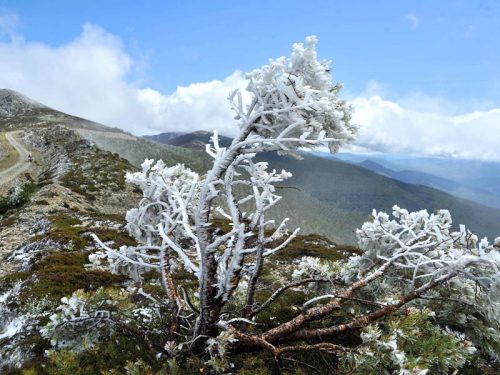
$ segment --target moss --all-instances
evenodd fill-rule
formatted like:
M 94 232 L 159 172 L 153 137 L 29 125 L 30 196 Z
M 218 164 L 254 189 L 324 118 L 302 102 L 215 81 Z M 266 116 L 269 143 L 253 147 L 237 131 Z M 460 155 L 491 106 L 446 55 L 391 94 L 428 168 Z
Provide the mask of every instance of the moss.
M 124 245 L 129 246 L 136 246 L 137 242 L 131 237 L 127 233 L 119 231 L 112 229 L 102 228 L 98 228 L 91 231 L 98 236 L 101 241 L 105 242 L 109 241 L 113 241 L 115 245 L 119 247 Z
M 27 272 L 12 272 L 0 278 L 0 291 L 5 291 L 13 287 L 17 282 L 26 280 L 30 277 L 31 273 Z
M 33 277 L 22 290 L 19 298 L 23 301 L 35 298 L 36 299 L 47 298 L 53 301 L 58 301 L 62 297 L 70 295 L 76 290 L 81 289 L 88 291 L 97 289 L 102 286 L 106 287 L 123 281 L 123 277 L 99 270 L 89 270 L 85 268 L 86 258 L 82 252 L 59 252 L 50 254 L 37 263 L 34 268 Z
M 146 272 L 142 275 L 143 279 L 145 282 L 149 282 L 155 280 L 159 278 L 159 273 L 157 270 L 153 269 L 150 270 Z
M 82 195 L 88 198 L 94 198 L 92 192 L 97 191 L 96 186 L 88 182 L 91 181 L 83 174 L 81 170 L 74 168 L 67 172 L 61 179 L 62 185 L 70 189 L 78 194 Z
M 48 201 L 44 200 L 38 200 L 34 202 L 37 205 L 44 205 L 46 206 L 51 204 Z
M 72 250 L 79 250 L 84 248 L 88 245 L 90 238 L 82 237 L 82 234 L 86 232 L 86 229 L 78 226 L 82 222 L 78 219 L 69 215 L 59 214 L 48 216 L 48 219 L 52 224 L 50 232 L 42 237 L 47 237 L 61 244 L 69 244 Z
M 257 315 L 256 321 L 260 324 L 259 329 L 267 329 L 290 320 L 300 312 L 301 307 L 308 299 L 307 295 L 301 291 L 290 289 L 285 292 L 272 304 L 268 308 Z M 272 292 L 269 290 L 261 290 L 256 292 L 255 297 L 256 301 L 260 304 L 267 300 L 271 296 Z
M 88 246 L 91 239 L 88 233 L 90 232 L 94 233 L 103 241 L 113 241 L 118 247 L 123 245 L 132 246 L 137 245 L 137 242 L 131 237 L 127 233 L 113 229 L 99 227 L 90 229 L 86 227 L 81 226 L 82 223 L 80 219 L 65 214 L 57 213 L 59 214 L 49 216 L 48 218 L 52 224 L 51 231 L 42 237 L 49 238 L 61 244 L 70 244 L 71 250 L 81 250 Z M 115 219 L 114 215 L 107 215 L 111 218 Z M 104 220 L 103 216 L 98 219 Z
M 49 217 L 49 219 L 53 224 L 56 228 L 64 228 L 72 226 L 81 224 L 82 223 L 80 219 L 66 215 L 61 214 L 59 215 L 54 215 Z
M 109 374 L 126 374 L 125 365 L 141 360 L 149 364 L 152 370 L 160 370 L 162 363 L 155 358 L 155 353 L 150 352 L 140 338 L 133 335 L 127 332 L 120 332 L 97 345 L 82 352 L 78 353 L 67 350 L 52 351 L 49 355 L 47 363 L 45 367 L 46 374 L 53 375 L 61 375 L 65 374 L 78 375 Z
M 274 259 L 283 261 L 287 260 L 291 260 L 305 256 L 310 256 L 334 261 L 346 258 L 341 249 L 336 248 L 336 245 L 326 238 L 319 235 L 302 235 L 295 238 L 283 249 L 274 256 Z M 274 244 L 276 247 L 281 241 Z
M 125 172 L 131 170 L 135 169 L 127 160 L 122 158 L 115 154 L 101 150 L 97 148 L 92 148 L 91 151 L 75 153 L 73 149 L 79 149 L 78 145 L 74 145 L 72 149 L 67 150 L 70 158 L 73 163 L 70 169 L 61 179 L 63 186 L 67 187 L 90 200 L 95 200 L 101 191 L 109 189 L 120 190 L 125 188 Z
M 149 283 L 146 283 L 142 285 L 142 287 L 145 292 L 154 296 L 163 296 L 165 293 L 163 288 L 161 285 Z
M 57 252 L 49 255 L 45 257 L 36 263 L 33 269 L 35 271 L 47 270 L 56 267 L 66 266 L 71 267 L 83 267 L 86 261 L 86 257 L 83 253 L 79 252 Z

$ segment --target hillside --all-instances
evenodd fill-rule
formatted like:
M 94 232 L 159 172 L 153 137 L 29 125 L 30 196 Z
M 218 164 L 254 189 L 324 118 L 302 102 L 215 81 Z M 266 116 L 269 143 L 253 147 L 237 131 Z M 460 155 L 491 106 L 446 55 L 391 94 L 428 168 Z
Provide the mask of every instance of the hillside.
M 500 163 L 487 161 L 432 157 L 426 157 L 406 155 L 380 154 L 361 154 L 341 153 L 333 155 L 326 153 L 315 153 L 316 155 L 330 159 L 341 160 L 353 164 L 362 166 L 377 173 L 408 183 L 419 184 L 439 189 L 456 196 L 474 201 L 490 207 L 500 208 Z
M 459 198 L 436 189 L 420 185 L 407 184 L 378 174 L 361 167 L 338 161 L 321 158 L 309 155 L 304 155 L 304 160 L 296 161 L 290 158 L 273 155 L 269 155 L 264 158 L 277 169 L 284 168 L 294 173 L 290 183 L 302 189 L 320 202 L 328 204 L 351 213 L 364 214 L 364 220 L 373 208 L 390 213 L 392 205 L 396 204 L 411 211 L 425 209 L 432 211 L 445 208 L 450 210 L 455 222 L 465 224 L 481 236 L 495 237 L 500 231 L 500 209 L 491 208 L 465 199 Z
M 451 211 L 456 223 L 463 223 L 482 236 L 495 237 L 500 231 L 500 210 L 488 207 L 469 200 L 458 198 L 437 189 L 410 183 L 405 183 L 358 166 L 333 158 L 316 157 L 310 154 L 303 154 L 304 160 L 300 160 L 269 154 L 264 156 L 259 156 L 260 160 L 269 162 L 273 168 L 290 170 L 294 176 L 287 182 L 287 186 L 296 188 L 282 189 L 283 199 L 272 213 L 276 218 L 286 216 L 292 218 L 291 225 L 301 227 L 305 233 L 321 233 L 339 242 L 353 243 L 355 239 L 355 231 L 366 219 L 370 215 L 373 208 L 391 213 L 394 203 L 411 210 L 427 209 L 429 211 L 445 208 Z M 177 143 L 191 146 L 198 137 L 198 132 L 183 135 Z M 175 137 L 168 142 L 176 142 Z
M 268 161 L 273 168 L 290 170 L 294 175 L 282 192 L 284 199 L 277 205 L 272 213 L 273 218 L 291 217 L 291 227 L 301 227 L 303 233 L 320 233 L 339 243 L 353 243 L 355 239 L 355 230 L 367 219 L 373 208 L 390 212 L 393 203 L 412 210 L 425 208 L 431 211 L 440 208 L 449 208 L 454 216 L 456 223 L 464 223 L 480 235 L 493 237 L 500 232 L 500 210 L 489 208 L 473 202 L 458 198 L 435 189 L 401 182 L 344 162 L 306 155 L 302 161 L 274 155 L 265 155 L 262 160 Z M 24 111 L 21 117 L 39 126 L 48 126 L 63 122 L 65 126 L 75 129 L 84 137 L 103 150 L 118 154 L 138 168 L 145 158 L 162 159 L 169 165 L 182 163 L 203 174 L 210 166 L 209 158 L 202 149 L 211 135 L 206 132 L 195 132 L 171 138 L 167 142 L 176 144 L 182 147 L 150 141 L 119 130 L 110 128 L 52 110 L 46 107 L 42 111 L 38 105 L 28 111 Z M 17 121 L 22 124 L 21 129 L 29 125 L 16 117 L 8 120 L 5 116 L 0 116 L 0 123 L 10 126 Z M 226 144 L 231 139 L 221 137 Z M 51 114 L 47 120 L 47 113 Z
M 191 149 L 153 142 L 140 137 L 136 137 L 126 133 L 108 132 L 84 129 L 76 129 L 80 134 L 86 138 L 91 140 L 99 147 L 104 150 L 116 153 L 128 160 L 135 166 L 139 167 L 145 158 L 161 159 L 171 166 L 180 163 L 186 164 L 192 169 L 200 173 L 206 172 L 210 165 L 210 161 L 208 156 L 204 151 Z
M 13 90 L 7 89 L 0 89 L 0 131 L 12 129 L 21 129 L 61 124 L 67 127 L 73 128 L 97 130 L 109 132 L 122 132 L 120 129 L 109 127 L 78 117 L 61 112 L 46 106 Z
M 142 138 L 152 141 L 160 143 L 167 144 L 170 140 L 178 137 L 184 134 L 186 134 L 182 132 L 165 132 L 167 133 L 162 133 L 155 135 L 146 135 Z
M 439 190 L 450 192 L 459 188 L 459 184 L 451 180 L 423 172 L 408 170 L 395 171 L 385 167 L 371 160 L 365 160 L 356 164 L 360 166 L 387 177 L 411 184 L 424 185 L 424 186 L 433 187 Z
M 120 286 L 121 277 L 104 271 L 87 269 L 88 256 L 96 247 L 89 233 L 96 233 L 109 244 L 119 245 L 133 242 L 123 230 L 124 216 L 127 210 L 133 207 L 141 196 L 136 191 L 125 184 L 124 174 L 135 169 L 129 162 L 115 154 L 103 151 L 73 130 L 57 125 L 46 127 L 38 127 L 19 132 L 18 140 L 36 156 L 29 170 L 18 177 L 7 194 L 0 194 L 0 373 L 19 373 L 17 367 L 46 363 L 43 353 L 51 345 L 40 336 L 40 327 L 46 324 L 47 314 L 56 309 L 62 299 L 77 290 L 94 291 L 101 287 Z
M 197 131 L 189 133 L 178 133 L 174 132 L 162 133 L 155 136 L 145 136 L 144 138 L 160 143 L 180 147 L 204 150 L 207 143 L 209 143 L 213 133 L 206 131 Z M 231 138 L 219 135 L 219 143 L 221 147 L 226 147 L 230 145 L 232 141 Z

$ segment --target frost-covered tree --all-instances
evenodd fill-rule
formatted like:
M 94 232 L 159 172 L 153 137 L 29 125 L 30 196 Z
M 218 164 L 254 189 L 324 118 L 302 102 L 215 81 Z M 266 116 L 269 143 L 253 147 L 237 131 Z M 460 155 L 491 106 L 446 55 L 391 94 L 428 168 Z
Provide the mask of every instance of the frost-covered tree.
M 264 259 L 283 248 L 296 234 L 286 235 L 286 219 L 277 225 L 266 218 L 266 213 L 280 198 L 275 191 L 274 184 L 291 176 L 286 172 L 268 171 L 266 163 L 252 161 L 257 153 L 275 151 L 298 156 L 299 147 L 308 148 L 327 143 L 333 151 L 354 138 L 357 128 L 351 124 L 349 106 L 337 96 L 341 86 L 332 85 L 329 63 L 317 61 L 316 37 L 308 37 L 307 46 L 295 44 L 290 59 L 280 58 L 248 74 L 247 92 L 252 98 L 246 106 L 238 89 L 229 96 L 231 106 L 236 115 L 240 131 L 228 148 L 219 147 L 217 133 L 213 136 L 211 145 L 207 145 L 207 152 L 213 159 L 213 167 L 204 178 L 180 165 L 168 168 L 160 161 L 153 165 L 152 159 L 144 162 L 142 172 L 128 175 L 127 180 L 143 189 L 144 198 L 138 208 L 130 211 L 127 216 L 129 232 L 144 246 L 137 248 L 123 248 L 119 251 L 106 249 L 112 267 L 126 267 L 137 278 L 144 268 L 153 265 L 161 270 L 163 286 L 176 309 L 181 309 L 183 304 L 169 276 L 172 267 L 182 266 L 199 279 L 199 315 L 196 322 L 193 347 L 203 347 L 207 337 L 216 336 L 220 326 L 222 308 L 230 299 L 243 277 L 248 277 L 247 316 L 251 313 L 256 285 Z M 228 218 L 232 229 L 222 236 L 213 231 L 212 221 L 217 215 Z M 248 186 L 251 193 L 245 197 L 237 197 L 234 189 L 239 185 Z M 252 200 L 256 211 L 244 212 L 240 206 Z M 268 247 L 278 237 L 283 237 L 282 243 L 275 247 Z M 225 204 L 216 204 L 217 197 Z M 265 232 L 274 227 L 274 233 Z M 153 249 L 157 255 L 150 255 Z
M 425 373 L 425 356 L 406 356 L 398 347 L 406 339 L 400 322 L 389 326 L 389 336 L 383 336 L 374 324 L 394 315 L 397 311 L 424 311 L 421 321 L 433 318 L 440 335 L 462 335 L 494 357 L 499 355 L 500 295 L 500 237 L 491 245 L 486 239 L 480 240 L 463 227 L 454 232 L 448 210 L 430 214 L 425 211 L 410 213 L 395 206 L 392 220 L 388 214 L 377 212 L 357 232 L 361 254 L 344 261 L 329 262 L 304 257 L 290 275 L 289 281 L 280 287 L 263 302 L 257 303 L 255 298 L 264 265 L 289 244 L 297 235 L 298 229 L 289 233 L 286 227 L 287 217 L 278 223 L 268 218 L 267 213 L 280 199 L 275 186 L 292 175 L 285 171 L 269 170 L 266 162 L 255 162 L 255 155 L 265 152 L 276 152 L 300 157 L 300 149 L 328 145 L 332 153 L 356 137 L 357 128 L 350 121 L 350 107 L 338 96 L 341 86 L 332 84 L 329 63 L 317 59 L 315 37 L 309 37 L 306 44 L 294 44 L 291 58 L 279 58 L 247 75 L 246 102 L 238 89 L 228 97 L 240 130 L 229 147 L 220 147 L 216 131 L 206 151 L 213 159 L 213 166 L 203 177 L 181 165 L 168 167 L 161 161 L 145 160 L 141 172 L 127 174 L 127 181 L 142 190 L 143 197 L 138 206 L 127 213 L 127 229 L 140 245 L 114 249 L 93 236 L 102 250 L 89 257 L 94 264 L 128 276 L 139 283 L 153 270 L 158 272 L 166 298 L 160 302 L 140 288 L 139 292 L 155 305 L 166 304 L 172 313 L 165 339 L 165 350 L 171 353 L 182 344 L 196 354 L 210 353 L 215 365 L 230 350 L 266 350 L 276 358 L 295 352 L 325 351 L 342 355 L 347 364 L 357 363 L 354 350 L 335 339 L 348 333 L 366 329 L 361 336 L 363 349 L 357 355 L 384 347 L 388 356 L 401 371 L 420 369 Z M 290 289 L 306 290 L 310 298 L 292 319 L 268 329 L 261 329 L 256 322 L 257 317 L 279 301 L 283 294 Z M 65 306 L 43 333 L 50 337 L 61 325 L 79 323 L 79 314 Z M 73 306 L 86 306 L 81 312 L 86 319 L 103 319 L 102 304 L 96 304 L 95 311 L 84 301 L 71 300 Z M 181 286 L 174 276 L 180 271 L 190 273 L 198 289 L 193 293 Z M 459 338 L 447 342 L 453 348 L 461 346 Z M 452 304 L 462 316 L 449 311 Z M 361 363 L 370 363 L 367 356 Z

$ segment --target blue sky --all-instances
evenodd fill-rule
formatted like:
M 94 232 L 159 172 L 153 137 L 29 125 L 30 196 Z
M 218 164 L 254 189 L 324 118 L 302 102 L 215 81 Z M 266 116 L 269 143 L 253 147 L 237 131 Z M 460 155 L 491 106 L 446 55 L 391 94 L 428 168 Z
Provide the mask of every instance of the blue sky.
M 363 91 L 369 81 L 376 81 L 383 85 L 388 95 L 396 97 L 416 91 L 449 99 L 490 101 L 496 103 L 500 100 L 500 2 L 496 1 L 224 1 L 126 1 L 122 0 L 78 1 L 53 0 L 49 1 L 0 1 L 2 11 L 13 12 L 19 16 L 19 30 L 27 39 L 43 42 L 55 46 L 68 42 L 80 34 L 82 25 L 87 22 L 97 25 L 120 38 L 128 51 L 140 61 L 128 79 L 145 81 L 152 88 L 167 92 L 175 90 L 175 86 L 214 79 L 222 79 L 237 69 L 244 71 L 260 66 L 270 57 L 287 54 L 291 43 L 302 40 L 305 35 L 316 34 L 321 39 L 320 51 L 322 55 L 334 60 L 336 76 L 345 83 L 346 89 L 355 93 Z
M 345 83 L 344 96 L 353 102 L 357 121 L 362 125 L 358 147 L 389 151 L 500 159 L 500 152 L 482 153 L 495 145 L 480 145 L 489 139 L 477 138 L 477 133 L 493 133 L 500 139 L 500 50 L 500 1 L 354 1 L 204 1 L 52 0 L 48 1 L 0 0 L 0 86 L 16 89 L 56 108 L 140 134 L 183 129 L 221 127 L 220 131 L 231 133 L 225 100 L 229 88 L 244 87 L 242 73 L 261 66 L 270 58 L 289 54 L 292 43 L 302 41 L 306 35 L 316 34 L 320 40 L 318 47 L 320 57 L 333 60 L 334 79 Z M 411 145 L 416 139 L 422 139 L 422 143 Z

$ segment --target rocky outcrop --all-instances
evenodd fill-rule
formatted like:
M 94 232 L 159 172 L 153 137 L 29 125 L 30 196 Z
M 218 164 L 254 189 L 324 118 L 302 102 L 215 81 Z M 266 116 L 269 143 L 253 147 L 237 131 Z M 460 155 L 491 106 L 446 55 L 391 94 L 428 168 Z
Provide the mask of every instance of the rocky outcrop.
M 5 117 L 9 118 L 19 116 L 23 116 L 47 107 L 17 92 L 13 90 L 5 89 L 0 89 L 0 117 Z

